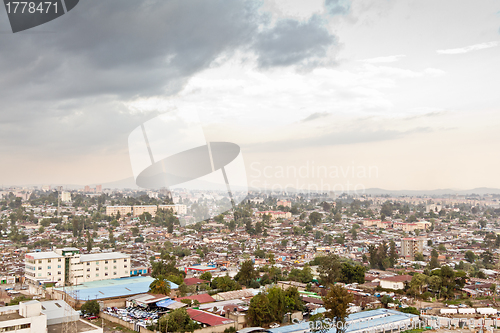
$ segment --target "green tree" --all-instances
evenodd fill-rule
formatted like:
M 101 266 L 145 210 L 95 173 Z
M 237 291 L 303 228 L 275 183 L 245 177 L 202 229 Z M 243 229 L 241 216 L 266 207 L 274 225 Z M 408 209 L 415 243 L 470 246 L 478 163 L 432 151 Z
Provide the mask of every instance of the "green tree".
M 270 303 L 268 297 L 264 294 L 260 293 L 251 299 L 249 308 L 247 312 L 246 317 L 247 321 L 250 326 L 263 326 L 267 325 L 271 323 L 273 319 L 273 315 L 271 313 L 270 307 Z
M 159 321 L 159 328 L 161 332 L 179 332 L 183 333 L 188 332 L 192 332 L 195 330 L 200 328 L 200 325 L 191 319 L 185 308 L 180 308 L 174 310 L 168 314 L 161 317 Z
M 324 306 L 326 310 L 324 313 L 324 317 L 331 319 L 334 324 L 338 327 L 337 332 L 341 333 L 345 332 L 346 328 L 345 322 L 348 315 L 347 309 L 349 308 L 349 303 L 353 302 L 353 295 L 349 293 L 346 289 L 341 286 L 337 284 L 338 285 L 333 285 L 327 293 L 323 298 Z
M 169 281 L 164 278 L 164 277 L 160 275 L 150 284 L 149 288 L 149 292 L 154 294 L 158 294 L 169 295 L 171 291 L 171 287 Z
M 425 259 L 422 253 L 421 252 L 417 252 L 415 255 L 415 261 L 424 261 Z
M 257 275 L 256 271 L 255 271 L 253 262 L 250 260 L 246 260 L 248 261 L 243 262 L 239 272 L 237 274 L 234 279 L 239 283 L 248 287 L 252 282 L 256 279 Z
M 205 280 L 210 282 L 212 278 L 212 274 L 208 271 L 200 275 L 200 279 Z
M 324 286 L 330 285 L 339 280 L 341 276 L 341 264 L 338 256 L 334 254 L 329 254 L 328 256 L 318 257 L 319 262 L 318 273 L 319 273 L 320 281 Z
M 189 290 L 187 285 L 184 282 L 180 284 L 178 288 L 178 291 L 181 297 L 182 297 L 186 296 Z
M 431 259 L 429 265 L 430 269 L 433 269 L 439 267 L 438 257 L 438 253 L 434 248 L 431 252 Z
M 365 267 L 360 265 L 352 265 L 349 263 L 343 263 L 341 267 L 341 274 L 340 281 L 347 284 L 354 283 L 363 284 L 365 281 Z
M 100 313 L 100 308 L 99 303 L 95 300 L 89 300 L 82 305 L 81 308 L 82 313 L 87 314 L 94 316 Z
M 322 214 L 318 212 L 312 212 L 309 216 L 309 220 L 311 224 L 311 225 L 315 226 L 319 223 L 320 223 L 322 218 Z
M 469 250 L 465 252 L 464 256 L 467 261 L 471 263 L 475 262 L 476 256 L 471 250 Z

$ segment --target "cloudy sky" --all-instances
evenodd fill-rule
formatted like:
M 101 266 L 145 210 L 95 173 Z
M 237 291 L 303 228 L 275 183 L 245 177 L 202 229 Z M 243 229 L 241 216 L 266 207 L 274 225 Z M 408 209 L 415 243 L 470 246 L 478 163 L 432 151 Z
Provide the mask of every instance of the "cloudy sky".
M 281 186 L 333 188 L 437 189 L 448 188 L 500 187 L 500 111 L 500 5 L 499 1 L 425 0 L 301 0 L 227 1 L 82 0 L 71 12 L 49 23 L 12 35 L 4 7 L 0 8 L 0 182 L 4 185 L 43 184 L 88 184 L 112 182 L 132 176 L 127 137 L 135 128 L 165 112 L 198 111 L 208 141 L 233 141 L 241 146 L 250 184 L 254 186 Z

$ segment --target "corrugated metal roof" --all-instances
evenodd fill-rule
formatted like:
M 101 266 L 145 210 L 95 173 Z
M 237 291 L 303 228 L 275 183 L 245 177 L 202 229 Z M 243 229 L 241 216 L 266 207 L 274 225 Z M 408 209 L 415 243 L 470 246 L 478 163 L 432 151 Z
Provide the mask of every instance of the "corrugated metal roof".
M 230 323 L 234 322 L 233 320 L 223 317 L 219 316 L 203 311 L 192 309 L 188 309 L 185 311 L 187 311 L 191 319 L 210 326 L 216 326 Z
M 155 279 L 151 277 L 140 277 L 132 277 L 117 279 L 113 279 L 89 282 L 84 283 L 80 285 L 73 286 L 70 292 L 67 288 L 66 292 L 71 296 L 80 300 L 95 299 L 100 299 L 127 296 L 149 292 L 149 286 Z M 177 289 L 178 285 L 172 282 L 169 282 L 172 289 Z M 55 288 L 63 292 L 64 288 Z

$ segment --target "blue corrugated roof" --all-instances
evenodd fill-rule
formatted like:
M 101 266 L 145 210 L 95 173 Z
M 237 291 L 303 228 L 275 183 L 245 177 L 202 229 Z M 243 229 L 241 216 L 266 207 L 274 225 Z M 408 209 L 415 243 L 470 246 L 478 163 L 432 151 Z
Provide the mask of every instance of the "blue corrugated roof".
M 149 286 L 155 279 L 151 277 L 140 277 L 133 277 L 96 281 L 84 283 L 80 285 L 74 286 L 71 288 L 66 288 L 66 292 L 71 296 L 79 300 L 100 299 L 126 296 L 149 292 Z M 174 283 L 170 282 L 171 289 L 177 289 L 178 285 Z M 56 290 L 64 291 L 64 288 L 56 288 Z
M 165 307 L 165 308 L 172 304 L 176 302 L 175 300 L 169 299 L 165 299 L 167 300 L 163 300 L 156 303 L 157 306 L 160 307 Z
M 381 325 L 395 323 L 412 318 L 417 319 L 419 316 L 412 314 L 402 313 L 398 311 L 386 309 L 377 309 L 375 310 L 367 311 L 351 314 L 347 317 L 347 323 L 351 322 L 351 325 L 347 328 L 346 332 L 350 332 L 362 330 L 366 330 Z M 271 333 L 290 333 L 309 329 L 309 322 L 304 322 L 299 324 L 284 326 L 278 328 L 270 329 Z M 325 332 L 329 333 L 336 333 L 336 329 L 332 328 Z M 376 317 L 374 319 L 363 321 L 358 321 L 361 319 L 367 319 L 371 317 Z M 383 317 L 378 317 L 382 315 L 388 315 Z

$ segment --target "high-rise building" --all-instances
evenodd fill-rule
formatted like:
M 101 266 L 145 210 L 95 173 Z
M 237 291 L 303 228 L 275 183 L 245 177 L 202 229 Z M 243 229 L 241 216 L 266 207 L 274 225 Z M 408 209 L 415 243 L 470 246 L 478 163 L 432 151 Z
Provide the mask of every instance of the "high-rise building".
M 64 248 L 53 251 L 45 252 L 27 253 L 25 256 L 25 276 L 28 283 L 38 285 L 41 283 L 53 282 L 60 285 L 75 285 L 87 282 L 126 277 L 130 277 L 130 270 L 131 264 L 129 255 L 116 252 L 89 254 L 80 254 L 79 249 L 75 248 Z
M 84 188 L 84 192 L 87 193 L 91 192 L 90 191 L 90 188 L 87 184 Z
M 402 241 L 402 254 L 405 258 L 414 259 L 417 252 L 418 253 L 422 253 L 423 251 L 424 242 L 424 238 L 403 238 Z
M 96 193 L 102 193 L 102 185 L 96 185 Z

